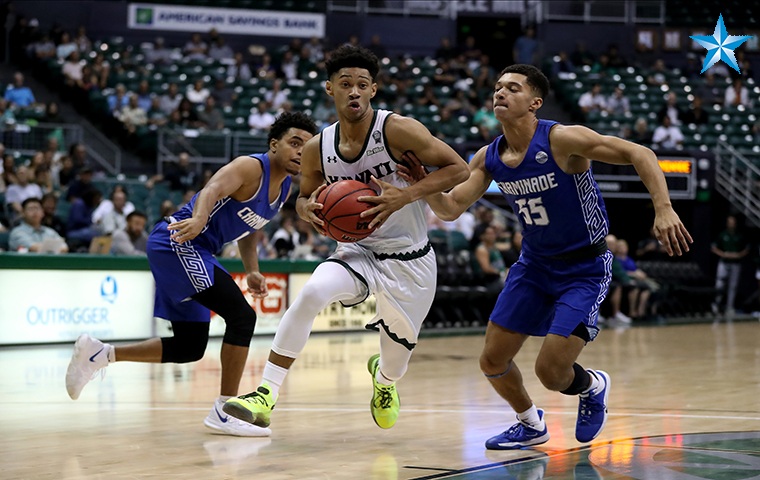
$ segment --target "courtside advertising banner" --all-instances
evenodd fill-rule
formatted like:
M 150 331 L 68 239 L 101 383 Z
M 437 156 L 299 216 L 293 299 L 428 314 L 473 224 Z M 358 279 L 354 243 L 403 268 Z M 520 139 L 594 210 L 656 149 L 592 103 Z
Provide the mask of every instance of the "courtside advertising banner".
M 0 274 L 0 291 L 4 300 L 0 305 L 0 344 L 20 344 L 74 341 L 81 333 L 87 333 L 105 341 L 148 338 L 152 336 L 152 319 L 154 282 L 150 271 L 7 270 Z
M 315 37 L 325 37 L 325 14 L 316 13 L 234 9 L 172 5 L 129 3 L 128 8 L 128 27 L 132 29 L 167 31 L 207 32 L 213 28 L 221 33 L 232 34 L 306 38 Z

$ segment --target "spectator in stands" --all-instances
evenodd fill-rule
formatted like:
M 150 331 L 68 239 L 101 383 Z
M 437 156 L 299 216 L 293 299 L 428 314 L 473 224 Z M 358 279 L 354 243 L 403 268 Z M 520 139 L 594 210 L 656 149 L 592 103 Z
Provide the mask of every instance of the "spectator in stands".
M 667 83 L 667 68 L 663 59 L 658 59 L 654 62 L 651 73 L 647 76 L 647 82 L 650 86 L 659 87 Z
M 227 77 L 233 78 L 236 83 L 246 82 L 252 78 L 252 73 L 249 65 L 244 60 L 243 54 L 237 51 L 234 55 L 234 63 L 227 68 Z
M 30 88 L 24 85 L 24 75 L 20 72 L 16 72 L 14 75 L 14 79 L 13 84 L 9 84 L 6 89 L 4 97 L 11 107 L 25 108 L 31 106 L 36 103 L 35 97 Z
M 666 104 L 658 111 L 658 120 L 662 121 L 663 117 L 668 116 L 670 119 L 672 125 L 676 126 L 680 126 L 685 112 L 678 106 L 678 99 L 676 93 L 670 90 L 666 97 Z
M 513 46 L 513 57 L 514 63 L 529 64 L 536 64 L 539 44 L 536 38 L 536 32 L 534 26 L 528 26 L 522 35 L 517 38 Z
M 83 54 L 89 53 L 92 49 L 92 44 L 91 40 L 87 37 L 86 30 L 86 26 L 81 25 L 77 28 L 77 32 L 72 42 L 75 43 L 79 52 Z
M 494 226 L 488 226 L 482 232 L 480 236 L 480 242 L 476 247 L 474 252 L 475 262 L 473 262 L 473 270 L 477 277 L 488 290 L 492 292 L 499 292 L 503 288 L 507 270 L 501 253 L 495 245 L 497 236 Z
M 198 178 L 196 170 L 190 166 L 190 157 L 187 152 L 183 152 L 178 155 L 177 164 L 170 164 L 163 179 L 169 182 L 169 188 L 173 191 L 185 191 L 188 189 L 197 189 L 198 185 Z
M 100 52 L 96 54 L 95 58 L 90 65 L 92 69 L 93 74 L 97 75 L 99 82 L 99 86 L 101 90 L 107 87 L 108 83 L 108 79 L 110 74 L 111 68 L 109 63 L 107 62 L 103 53 Z
M 258 103 L 255 111 L 251 113 L 248 119 L 248 125 L 250 128 L 252 134 L 260 134 L 268 131 L 275 120 L 274 115 L 269 110 L 269 105 L 265 100 Z
M 23 216 L 21 223 L 10 231 L 9 244 L 10 251 L 25 251 L 39 253 L 66 253 L 68 248 L 63 238 L 53 229 L 42 225 L 43 213 L 42 205 L 40 199 L 36 198 L 28 198 L 23 202 L 22 209 Z
M 612 95 L 606 101 L 606 110 L 613 115 L 620 116 L 625 115 L 630 113 L 630 104 L 629 100 L 625 95 L 623 90 L 620 86 L 616 86 Z
M 205 83 L 203 78 L 197 78 L 192 85 L 193 86 L 188 86 L 185 98 L 195 105 L 199 105 L 203 104 L 210 95 L 209 89 L 205 87 Z
M 127 193 L 125 189 L 122 185 L 115 185 L 109 199 L 100 202 L 92 214 L 92 223 L 99 226 L 100 232 L 106 235 L 112 234 L 116 230 L 123 229 L 126 224 L 127 215 L 135 211 L 135 207 L 132 202 L 129 202 Z
M 110 113 L 114 116 L 118 116 L 124 107 L 128 105 L 129 99 L 125 85 L 120 83 L 116 85 L 114 93 L 107 97 L 107 102 Z
M 56 49 L 56 55 L 59 61 L 63 60 L 68 58 L 72 52 L 78 51 L 78 45 L 72 41 L 69 33 L 64 31 L 61 36 L 60 41 Z
M 77 250 L 86 251 L 88 248 L 93 238 L 101 234 L 100 230 L 92 221 L 92 214 L 102 199 L 102 193 L 93 186 L 83 192 L 81 198 L 75 198 L 72 200 L 67 223 L 67 240 L 73 250 Z
M 562 50 L 554 57 L 552 65 L 552 76 L 555 78 L 565 79 L 571 74 L 575 72 L 575 66 L 569 57 L 566 51 Z
M 371 51 L 380 59 L 387 57 L 387 49 L 382 42 L 379 34 L 373 34 L 367 47 Z
M 601 92 L 601 83 L 594 83 L 590 91 L 583 93 L 578 100 L 578 104 L 585 115 L 592 112 L 600 112 L 605 110 L 607 105 L 604 96 Z
M 587 50 L 585 42 L 581 41 L 577 41 L 575 49 L 570 55 L 570 59 L 574 65 L 578 67 L 584 66 L 591 66 L 594 64 L 595 58 L 593 54 Z
M 147 62 L 152 64 L 163 65 L 169 65 L 172 61 L 172 53 L 171 49 L 167 48 L 162 37 L 157 37 L 153 44 L 153 48 L 145 50 L 144 54 Z
M 470 242 L 470 250 L 474 250 L 480 240 L 480 236 L 485 229 L 492 225 L 495 217 L 494 212 L 492 209 L 483 205 L 478 205 L 474 213 L 476 222 Z
M 724 100 L 724 93 L 720 87 L 716 82 L 716 78 L 711 68 L 705 72 L 700 85 L 697 86 L 695 94 L 703 98 L 704 102 L 709 106 L 722 104 Z
M 609 57 L 606 53 L 602 53 L 598 58 L 596 62 L 592 66 L 590 72 L 592 78 L 606 78 L 611 76 L 617 73 L 617 69 L 616 69 L 610 65 Z
M 66 61 L 63 63 L 62 70 L 64 77 L 65 84 L 70 87 L 81 86 L 83 81 L 83 64 L 80 60 L 80 53 L 76 48 L 66 57 Z
M 416 100 L 417 105 L 430 107 L 433 106 L 440 108 L 441 106 L 441 102 L 435 94 L 432 84 L 428 82 L 422 85 L 422 91 L 420 96 Z
M 495 81 L 496 73 L 490 62 L 490 57 L 485 54 L 481 56 L 479 63 L 472 71 L 472 77 L 474 80 L 476 89 L 490 89 L 494 82 Z M 476 103 L 480 103 L 479 99 Z
M 629 324 L 633 321 L 630 316 L 626 315 L 621 311 L 622 299 L 622 294 L 624 289 L 628 292 L 630 298 L 632 290 L 637 290 L 632 280 L 623 267 L 617 255 L 617 237 L 609 233 L 606 237 L 607 244 L 614 256 L 612 261 L 611 268 L 612 279 L 608 296 L 610 302 L 611 312 L 611 319 L 624 324 Z M 635 291 L 635 297 L 639 293 Z
M 52 173 L 50 169 L 47 165 L 48 164 L 44 164 L 39 166 L 34 169 L 34 183 L 38 185 L 43 193 L 43 195 L 47 193 L 52 193 L 54 190 L 54 183 Z
M 213 97 L 210 96 L 205 99 L 204 109 L 198 113 L 199 120 L 205 129 L 212 131 L 217 131 L 224 128 L 224 117 L 222 111 L 216 107 L 216 103 Z
M 22 212 L 22 205 L 25 200 L 31 198 L 42 199 L 43 193 L 40 186 L 32 182 L 34 173 L 27 166 L 21 165 L 16 170 L 16 182 L 6 186 L 5 202 L 10 208 L 10 212 L 12 216 L 11 220 L 14 220 L 20 216 Z
M 160 104 L 161 98 L 155 95 L 151 100 L 151 104 L 149 109 L 147 112 L 147 125 L 152 128 L 156 127 L 160 127 L 166 125 L 168 121 L 168 116 L 161 108 Z
M 709 112 L 704 109 L 701 96 L 695 95 L 689 110 L 685 112 L 682 118 L 684 124 L 705 125 L 709 123 Z
M 264 97 L 271 107 L 271 109 L 278 110 L 288 99 L 289 91 L 287 88 L 283 89 L 283 80 L 278 78 L 279 79 L 275 79 L 270 90 L 265 93 Z
M 123 125 L 126 131 L 126 138 L 129 142 L 134 138 L 139 128 L 147 125 L 148 120 L 146 111 L 139 106 L 138 97 L 135 93 L 129 95 L 128 104 L 122 108 L 119 118 Z
M 54 43 L 46 33 L 37 41 L 29 46 L 33 53 L 35 58 L 40 61 L 47 61 L 56 57 L 56 47 Z
M 163 112 L 168 116 L 174 111 L 178 109 L 180 103 L 183 97 L 179 92 L 178 84 L 172 82 L 170 83 L 166 92 L 160 98 L 160 107 Z
M 474 114 L 472 121 L 473 124 L 478 127 L 480 135 L 483 140 L 490 141 L 500 134 L 501 128 L 499 121 L 497 120 L 493 111 L 493 100 L 489 97 L 483 102 L 483 106 Z
M 149 84 L 147 80 L 143 79 L 139 83 L 137 92 L 135 93 L 137 97 L 138 106 L 146 112 L 150 109 L 153 95 L 151 93 Z
M 743 81 L 741 77 L 737 77 L 733 81 L 731 85 L 726 88 L 724 99 L 724 107 L 739 107 L 737 106 L 749 107 L 750 105 L 749 90 L 743 85 Z
M 511 248 L 507 249 L 501 251 L 504 262 L 508 272 L 512 265 L 514 265 L 519 259 L 522 249 L 522 245 L 523 235 L 521 230 L 515 230 L 511 235 L 510 244 L 511 242 Z
M 228 87 L 224 77 L 218 77 L 215 81 L 214 87 L 211 91 L 211 97 L 213 97 L 217 105 L 223 108 L 227 107 L 231 107 L 238 97 L 234 90 Z
M 82 143 L 75 143 L 70 146 L 69 153 L 73 161 L 74 167 L 77 172 L 86 166 L 89 166 L 88 163 L 87 151 L 86 146 Z
M 92 185 L 93 173 L 92 168 L 85 166 L 78 171 L 75 179 L 71 181 L 65 198 L 70 202 L 77 198 L 82 198 L 84 192 L 95 187 Z
M 161 204 L 159 210 L 159 218 L 163 218 L 169 216 L 177 211 L 177 206 L 169 199 L 165 199 Z M 185 205 L 188 202 L 184 202 Z
M 687 55 L 687 62 L 682 70 L 682 74 L 690 80 L 695 80 L 699 78 L 701 74 L 702 65 L 696 55 L 696 54 L 690 52 Z
M 211 44 L 208 51 L 208 56 L 213 59 L 218 61 L 230 59 L 234 58 L 234 53 L 232 49 L 226 43 L 223 37 L 219 36 Z
M 628 62 L 626 60 L 619 51 L 619 47 L 614 43 L 610 43 L 606 55 L 608 56 L 609 62 L 609 66 L 616 69 L 622 69 L 628 66 Z
M 649 230 L 648 237 L 640 241 L 637 246 L 636 254 L 637 260 L 646 260 L 650 261 L 655 260 L 666 260 L 668 257 L 667 252 L 662 243 L 657 240 L 653 226 Z
M 431 129 L 434 133 L 436 137 L 448 143 L 452 142 L 461 135 L 462 128 L 458 120 L 453 115 L 450 109 L 444 108 L 440 111 L 440 117 L 438 121 L 431 125 Z
M 659 285 L 646 274 L 643 270 L 639 269 L 635 262 L 628 254 L 628 244 L 626 240 L 620 239 L 617 242 L 615 254 L 617 258 L 628 275 L 631 279 L 633 285 L 637 287 L 629 290 L 628 304 L 629 304 L 629 316 L 633 319 L 641 319 L 647 316 L 650 305 L 650 297 L 660 289 Z M 656 313 L 656 309 L 652 304 L 652 312 Z
M 749 253 L 749 244 L 744 236 L 738 229 L 736 216 L 730 214 L 726 219 L 726 229 L 720 233 L 718 237 L 711 246 L 711 250 L 718 258 L 715 287 L 718 292 L 712 306 L 713 313 L 718 314 L 725 298 L 725 312 L 728 316 L 734 313 L 734 304 L 738 288 L 738 284 L 741 271 L 742 261 Z
M 190 39 L 183 48 L 183 54 L 187 59 L 192 60 L 201 61 L 206 59 L 208 48 L 207 44 L 203 40 L 200 33 L 193 33 Z
M 45 112 L 44 117 L 40 120 L 45 123 L 64 123 L 65 120 L 60 113 L 58 102 L 52 101 L 47 103 Z
M 273 63 L 271 57 L 268 53 L 264 53 L 255 68 L 255 74 L 257 78 L 264 79 L 272 79 L 276 78 L 278 73 L 277 69 Z
M 126 224 L 124 228 L 114 231 L 112 235 L 111 249 L 111 253 L 115 255 L 145 255 L 148 237 L 145 229 L 147 221 L 147 217 L 143 212 L 135 211 L 126 216 Z
M 662 122 L 654 131 L 652 138 L 652 142 L 655 149 L 662 149 L 666 150 L 671 149 L 676 149 L 682 146 L 684 139 L 683 134 L 678 126 L 672 125 L 670 116 L 667 115 L 662 118 Z
M 310 38 L 309 42 L 306 46 L 308 49 L 309 55 L 307 57 L 310 63 L 315 64 L 322 62 L 324 58 L 324 47 L 323 42 L 321 38 L 316 36 Z
M 282 215 L 280 227 L 272 234 L 271 242 L 277 253 L 277 258 L 289 258 L 291 253 L 295 250 L 296 245 L 300 245 L 300 237 L 298 231 L 296 230 L 294 221 L 292 217 L 288 215 Z
M 299 60 L 291 51 L 286 51 L 283 56 L 280 62 L 279 69 L 283 77 L 288 81 L 296 80 L 298 78 Z
M 178 108 L 180 124 L 183 128 L 193 129 L 199 127 L 200 123 L 197 110 L 193 104 L 186 98 L 182 98 Z
M 15 123 L 16 121 L 15 115 L 12 109 L 8 105 L 8 101 L 3 98 L 0 98 L 0 125 L 5 125 L 9 123 Z
M 66 233 L 66 223 L 56 214 L 58 203 L 58 199 L 55 193 L 45 193 L 42 198 L 41 203 L 44 215 L 41 224 L 44 226 L 51 228 L 58 233 L 61 237 L 65 237 Z
M 77 177 L 72 158 L 68 155 L 63 155 L 60 160 L 60 170 L 54 173 L 54 182 L 59 189 L 66 187 Z

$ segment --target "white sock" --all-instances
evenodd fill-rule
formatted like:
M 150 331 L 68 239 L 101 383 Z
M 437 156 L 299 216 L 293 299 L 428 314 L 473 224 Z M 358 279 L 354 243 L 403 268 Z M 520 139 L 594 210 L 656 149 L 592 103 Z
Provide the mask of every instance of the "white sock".
M 284 380 L 288 373 L 288 369 L 274 364 L 267 360 L 263 373 L 262 384 L 266 383 L 270 390 L 272 397 L 276 400 L 281 386 L 284 382 Z
M 220 395 L 218 398 L 218 400 L 222 403 L 224 403 L 231 398 L 233 398 L 232 396 L 228 396 Z
M 533 404 L 529 409 L 523 412 L 517 414 L 518 420 L 528 425 L 532 428 L 536 430 L 542 431 L 545 427 L 545 422 L 540 418 L 538 414 L 537 407 Z
M 596 391 L 600 387 L 604 387 L 602 380 L 599 376 L 597 376 L 595 372 L 591 370 L 588 370 L 591 378 L 591 382 L 589 386 L 582 394 L 587 394 L 591 392 Z
M 107 356 L 109 364 L 110 363 L 112 363 L 116 361 L 115 354 L 115 349 L 114 345 L 106 344 L 107 352 L 108 350 Z
M 379 383 L 383 385 L 390 386 L 394 384 L 395 382 L 388 379 L 383 375 L 382 374 L 380 368 L 378 368 L 375 375 L 375 380 Z

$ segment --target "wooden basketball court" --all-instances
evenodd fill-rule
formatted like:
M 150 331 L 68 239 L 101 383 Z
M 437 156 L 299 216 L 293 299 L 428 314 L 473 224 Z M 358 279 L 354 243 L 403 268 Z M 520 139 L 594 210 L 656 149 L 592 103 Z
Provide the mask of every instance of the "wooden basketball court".
M 202 424 L 219 389 L 218 340 L 211 342 L 205 359 L 195 364 L 177 366 L 118 363 L 109 367 L 104 379 L 93 379 L 76 402 L 67 398 L 64 377 L 72 346 L 0 348 L 0 432 L 0 478 L 5 479 L 379 479 L 542 479 L 760 479 L 760 326 L 755 322 L 719 323 L 604 330 L 580 357 L 583 366 L 606 369 L 611 375 L 610 416 L 605 430 L 593 445 L 579 445 L 574 438 L 577 399 L 544 390 L 531 370 L 541 340 L 531 338 L 517 359 L 536 404 L 544 409 L 552 439 L 538 448 L 515 451 L 486 451 L 484 441 L 514 422 L 514 413 L 492 390 L 477 368 L 483 334 L 422 338 L 406 377 L 399 384 L 402 410 L 397 426 L 385 432 L 374 425 L 368 409 L 372 387 L 365 360 L 377 350 L 378 340 L 373 332 L 313 336 L 288 378 L 274 413 L 270 440 L 212 435 Z M 243 387 L 247 390 L 257 386 L 272 338 L 255 338 Z

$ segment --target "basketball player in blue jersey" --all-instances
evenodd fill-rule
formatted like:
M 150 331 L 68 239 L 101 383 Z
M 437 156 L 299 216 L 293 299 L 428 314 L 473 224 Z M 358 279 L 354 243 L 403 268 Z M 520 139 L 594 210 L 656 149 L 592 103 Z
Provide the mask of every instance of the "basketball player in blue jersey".
M 203 423 L 216 433 L 243 436 L 268 436 L 270 431 L 229 417 L 223 413 L 223 402 L 237 394 L 256 320 L 256 314 L 235 282 L 214 257 L 225 243 L 237 240 L 247 277 L 248 291 L 255 297 L 267 296 L 265 278 L 259 271 L 256 233 L 280 211 L 291 190 L 291 176 L 299 173 L 302 152 L 305 144 L 318 130 L 310 117 L 301 113 L 285 113 L 275 121 L 268 134 L 268 153 L 238 157 L 215 173 L 204 188 L 176 213 L 157 223 L 150 235 L 147 246 L 148 261 L 156 284 L 154 316 L 171 322 L 174 337 L 150 339 L 136 344 L 115 346 L 101 342 L 84 334 L 78 338 L 66 376 L 67 391 L 72 399 L 77 399 L 85 385 L 97 371 L 116 361 L 163 363 L 184 363 L 197 361 L 203 357 L 209 337 L 210 309 L 224 318 L 226 325 L 221 352 L 222 377 L 220 395 Z
M 377 204 L 366 213 L 377 214 L 369 226 L 381 225 L 370 236 L 356 243 L 340 243 L 334 255 L 318 266 L 283 318 L 276 333 L 260 386 L 252 393 L 228 400 L 224 408 L 225 412 L 261 427 L 269 426 L 271 412 L 289 368 L 305 346 L 317 313 L 337 300 L 346 306 L 358 305 L 373 293 L 377 301 L 377 315 L 366 327 L 380 332 L 380 354 L 370 357 L 368 364 L 374 387 L 370 408 L 375 423 L 382 428 L 392 428 L 399 414 L 399 400 L 395 384 L 405 373 L 422 324 L 435 296 L 436 260 L 427 237 L 427 225 L 422 197 L 446 190 L 467 178 L 467 165 L 455 151 L 434 136 L 419 122 L 382 110 L 374 110 L 370 103 L 377 90 L 375 79 L 379 70 L 378 59 L 369 50 L 346 45 L 332 52 L 326 64 L 327 74 L 326 91 L 334 100 L 339 120 L 308 142 L 303 153 L 300 192 L 296 207 L 299 215 L 320 230 L 325 224 L 314 213 L 323 206 L 315 201 L 318 194 L 327 184 L 343 179 L 353 179 L 374 184 L 381 193 L 378 197 L 358 198 Z M 396 174 L 396 165 L 405 151 L 412 151 L 427 164 L 440 168 L 411 187 Z
M 485 442 L 488 449 L 513 449 L 545 443 L 549 438 L 543 411 L 535 406 L 524 387 L 520 371 L 513 360 L 528 336 L 545 336 L 535 367 L 536 375 L 547 389 L 580 397 L 575 436 L 579 442 L 589 442 L 599 435 L 606 421 L 611 378 L 605 371 L 584 369 L 576 361 L 584 346 L 597 335 L 598 310 L 609 288 L 612 258 L 604 239 L 608 231 L 608 221 L 603 200 L 591 171 L 591 159 L 614 164 L 632 164 L 650 193 L 655 209 L 654 231 L 670 255 L 679 255 L 688 250 L 692 238 L 672 208 L 664 176 L 652 150 L 614 137 L 601 135 L 583 126 L 567 126 L 535 117 L 549 88 L 549 82 L 537 68 L 529 65 L 512 65 L 501 72 L 493 95 L 495 116 L 501 122 L 503 134 L 477 152 L 471 161 L 469 179 L 446 193 L 425 197 L 433 211 L 443 220 L 454 220 L 483 195 L 494 180 L 520 220 L 523 231 L 522 252 L 518 261 L 512 268 L 491 315 L 480 360 L 481 369 L 493 387 L 517 413 L 517 424 Z M 400 174 L 410 182 L 424 177 L 425 173 L 415 156 L 408 153 L 403 156 L 410 168 L 400 167 Z

